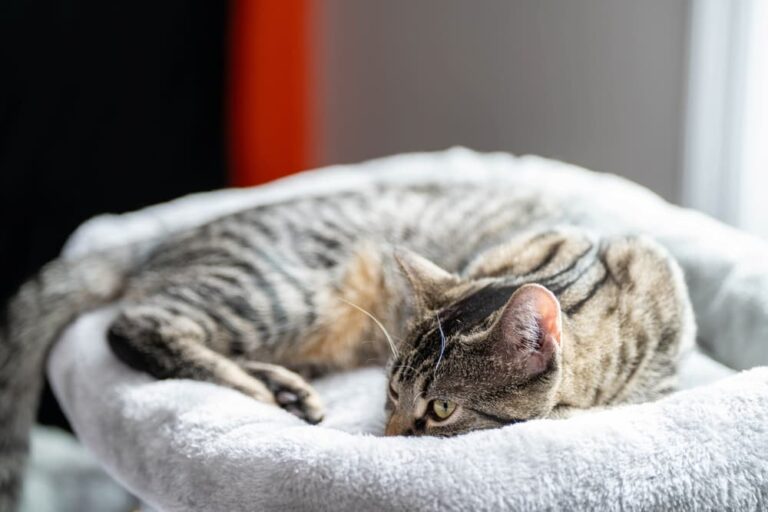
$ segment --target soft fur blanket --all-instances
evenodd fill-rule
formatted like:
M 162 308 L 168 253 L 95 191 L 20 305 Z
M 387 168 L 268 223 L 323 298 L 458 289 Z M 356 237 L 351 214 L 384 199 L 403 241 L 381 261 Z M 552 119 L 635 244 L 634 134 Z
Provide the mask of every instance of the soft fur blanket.
M 156 509 L 166 511 L 336 510 L 685 510 L 765 510 L 768 505 L 768 367 L 759 367 L 733 376 L 722 366 L 694 352 L 684 366 L 686 389 L 658 402 L 590 413 L 566 420 L 539 420 L 452 438 L 382 438 L 385 382 L 381 369 L 367 369 L 324 379 L 315 383 L 329 407 L 326 421 L 312 427 L 283 411 L 254 401 L 234 391 L 204 383 L 185 381 L 155 381 L 120 364 L 108 351 L 103 332 L 115 308 L 111 307 L 86 315 L 68 329 L 51 354 L 48 369 L 54 388 L 78 435 L 114 477 Z M 738 370 L 768 364 L 768 245 L 699 214 L 673 207 L 646 190 L 624 180 L 548 160 L 455 149 L 440 153 L 407 155 L 310 172 L 262 187 L 197 195 L 127 215 L 100 217 L 85 224 L 72 238 L 64 253 L 71 256 L 119 243 L 156 237 L 244 207 L 300 195 L 355 187 L 374 181 L 444 182 L 449 181 L 509 180 L 583 206 L 584 218 L 609 230 L 641 230 L 663 242 L 683 263 L 698 319 L 701 345 L 718 360 Z

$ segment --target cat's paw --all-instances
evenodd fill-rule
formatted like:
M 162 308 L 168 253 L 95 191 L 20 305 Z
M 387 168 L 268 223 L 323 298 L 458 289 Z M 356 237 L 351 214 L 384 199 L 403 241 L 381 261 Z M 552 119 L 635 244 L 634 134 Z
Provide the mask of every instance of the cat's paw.
M 324 408 L 317 391 L 299 375 L 279 365 L 257 362 L 245 362 L 241 365 L 250 375 L 263 382 L 273 394 L 275 402 L 285 410 L 312 424 L 318 424 L 324 417 Z

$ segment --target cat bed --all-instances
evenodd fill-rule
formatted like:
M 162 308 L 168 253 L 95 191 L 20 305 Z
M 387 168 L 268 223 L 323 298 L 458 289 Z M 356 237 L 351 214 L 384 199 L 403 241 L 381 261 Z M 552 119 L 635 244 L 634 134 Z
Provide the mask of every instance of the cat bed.
M 312 171 L 261 187 L 199 194 L 126 215 L 97 217 L 79 228 L 65 248 L 67 258 L 127 241 L 151 239 L 251 205 L 383 182 L 511 181 L 575 205 L 573 221 L 612 230 L 646 231 L 668 247 L 683 264 L 697 314 L 701 347 L 720 364 L 694 351 L 682 366 L 685 389 L 657 402 L 588 413 L 566 420 L 538 420 L 446 439 L 383 437 L 385 378 L 382 369 L 372 368 L 327 377 L 314 383 L 328 406 L 326 420 L 312 427 L 282 410 L 252 400 L 232 390 L 205 383 L 180 380 L 156 381 L 123 365 L 111 355 L 104 338 L 105 327 L 115 313 L 115 305 L 85 315 L 67 329 L 50 354 L 48 372 L 55 391 L 78 436 L 115 478 L 157 511 L 346 510 L 465 510 L 608 509 L 641 510 L 726 509 L 752 510 L 768 508 L 768 377 L 768 358 L 768 244 L 694 212 L 673 207 L 645 189 L 623 179 L 536 157 L 476 153 L 459 148 L 443 152 L 395 156 L 355 165 Z M 754 368 L 737 374 L 721 364 L 737 369 Z

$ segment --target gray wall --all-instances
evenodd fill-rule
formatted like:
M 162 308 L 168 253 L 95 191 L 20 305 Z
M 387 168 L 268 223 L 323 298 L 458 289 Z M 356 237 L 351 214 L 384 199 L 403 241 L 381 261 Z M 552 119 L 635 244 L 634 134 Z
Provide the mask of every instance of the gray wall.
M 440 149 L 457 143 L 481 150 L 506 150 L 517 154 L 536 153 L 600 170 L 621 174 L 648 186 L 670 199 L 679 200 L 688 12 L 687 0 L 326 0 L 318 4 L 318 61 L 321 75 L 318 155 L 322 164 L 353 161 L 403 151 Z

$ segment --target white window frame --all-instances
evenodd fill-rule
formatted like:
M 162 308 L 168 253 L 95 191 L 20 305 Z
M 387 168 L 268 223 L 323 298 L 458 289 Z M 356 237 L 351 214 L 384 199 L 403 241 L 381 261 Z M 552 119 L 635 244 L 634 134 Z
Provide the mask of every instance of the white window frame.
M 683 178 L 683 204 L 696 208 L 737 226 L 768 236 L 768 3 L 764 0 L 693 0 L 691 4 L 688 87 Z

